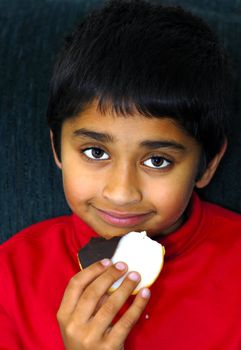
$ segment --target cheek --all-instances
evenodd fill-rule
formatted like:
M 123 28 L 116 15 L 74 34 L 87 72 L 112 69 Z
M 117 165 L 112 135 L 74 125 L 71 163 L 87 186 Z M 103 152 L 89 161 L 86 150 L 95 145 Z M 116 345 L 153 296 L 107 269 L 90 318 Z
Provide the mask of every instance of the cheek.
M 66 199 L 72 209 L 76 204 L 80 204 L 85 202 L 96 196 L 96 193 L 98 193 L 98 189 L 100 185 L 98 182 L 98 178 L 92 174 L 90 174 L 82 169 L 78 169 L 74 168 L 69 167 L 67 171 L 63 170 L 63 186 Z
M 145 187 L 146 189 L 145 196 L 148 196 L 149 200 L 161 215 L 171 215 L 176 216 L 180 215 L 183 211 L 188 203 L 194 188 L 195 184 L 195 180 L 194 175 L 188 176 L 183 175 L 179 174 L 178 176 L 165 177 L 158 179 Z

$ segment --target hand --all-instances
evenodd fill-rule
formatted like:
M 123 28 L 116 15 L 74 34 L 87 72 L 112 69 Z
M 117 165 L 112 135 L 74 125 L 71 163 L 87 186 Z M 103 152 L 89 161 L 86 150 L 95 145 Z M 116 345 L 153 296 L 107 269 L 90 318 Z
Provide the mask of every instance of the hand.
M 109 287 L 126 272 L 127 266 L 123 263 L 117 263 L 113 266 L 110 260 L 105 259 L 101 262 L 97 262 L 75 275 L 70 281 L 65 291 L 57 316 L 66 350 L 123 350 L 125 340 L 130 331 L 139 318 L 145 307 L 148 301 L 150 293 L 148 289 L 143 289 L 138 293 L 130 307 L 114 325 L 111 323 L 140 280 L 140 275 L 134 272 L 130 272 L 117 290 L 110 295 L 107 294 Z

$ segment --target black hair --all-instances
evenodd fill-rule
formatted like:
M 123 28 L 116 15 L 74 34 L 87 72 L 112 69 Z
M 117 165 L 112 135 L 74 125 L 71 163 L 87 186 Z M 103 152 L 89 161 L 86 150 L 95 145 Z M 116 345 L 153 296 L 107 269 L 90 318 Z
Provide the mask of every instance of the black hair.
M 203 164 L 207 164 L 219 151 L 224 142 L 227 129 L 226 99 L 230 81 L 229 66 L 226 52 L 211 29 L 198 17 L 180 7 L 156 5 L 140 0 L 116 0 L 107 2 L 105 6 L 90 13 L 66 40 L 63 48 L 58 55 L 50 85 L 50 91 L 47 115 L 49 126 L 54 136 L 54 143 L 57 154 L 60 159 L 60 141 L 62 124 L 66 119 L 74 117 L 83 111 L 95 99 L 98 103 L 98 107 L 103 114 L 109 107 L 118 114 L 129 117 L 135 110 L 147 117 L 171 117 L 190 135 L 198 141 L 203 149 L 204 157 Z

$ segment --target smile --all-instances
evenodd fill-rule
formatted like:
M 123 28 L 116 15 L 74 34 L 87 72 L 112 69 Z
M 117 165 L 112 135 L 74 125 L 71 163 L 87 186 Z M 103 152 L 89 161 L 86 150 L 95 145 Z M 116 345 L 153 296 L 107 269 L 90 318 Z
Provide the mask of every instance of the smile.
M 95 208 L 98 215 L 102 220 L 109 224 L 120 227 L 129 227 L 141 224 L 153 215 L 153 212 L 141 213 L 135 213 L 131 214 L 127 212 L 126 213 L 111 211 L 106 211 L 96 208 Z

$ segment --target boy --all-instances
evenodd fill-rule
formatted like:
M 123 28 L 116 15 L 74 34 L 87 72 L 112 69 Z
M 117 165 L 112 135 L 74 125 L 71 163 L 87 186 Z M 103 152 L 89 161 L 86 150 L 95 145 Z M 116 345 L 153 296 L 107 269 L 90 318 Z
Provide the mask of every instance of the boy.
M 65 195 L 73 215 L 53 219 L 31 226 L 1 246 L 1 279 L 0 316 L 1 328 L 0 349 L 48 349 L 87 350 L 152 349 L 241 350 L 241 286 L 240 277 L 241 219 L 239 215 L 200 200 L 193 190 L 205 187 L 211 180 L 226 149 L 226 125 L 225 100 L 229 81 L 227 58 L 212 32 L 201 20 L 179 8 L 155 6 L 143 1 L 114 1 L 87 17 L 68 39 L 58 58 L 51 83 L 48 116 L 55 162 L 62 172 Z M 162 243 L 167 251 L 162 273 L 150 289 L 144 288 L 134 297 L 129 297 L 141 278 L 135 271 L 130 272 L 120 287 L 110 296 L 107 292 L 112 283 L 125 273 L 127 267 L 122 261 L 113 266 L 107 258 L 79 272 L 77 253 L 93 237 L 101 236 L 107 238 L 145 229 L 148 235 Z

